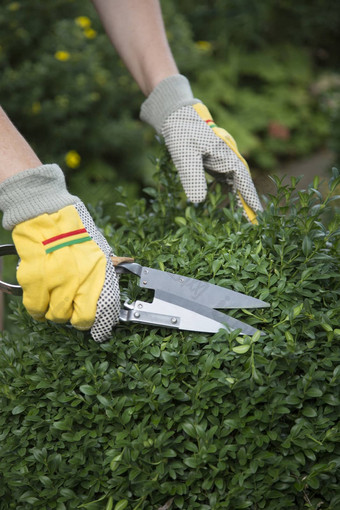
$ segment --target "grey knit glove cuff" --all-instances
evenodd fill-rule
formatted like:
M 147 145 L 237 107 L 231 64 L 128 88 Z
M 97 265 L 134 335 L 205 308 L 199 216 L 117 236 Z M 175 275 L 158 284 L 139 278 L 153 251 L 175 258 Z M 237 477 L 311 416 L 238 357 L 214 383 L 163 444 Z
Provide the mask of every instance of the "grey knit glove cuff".
M 70 194 L 67 190 L 64 175 L 59 166 L 55 164 L 50 164 L 23 171 L 7 179 L 0 184 L 0 209 L 3 213 L 3 227 L 8 230 L 12 230 L 15 225 L 45 213 L 51 214 L 69 205 L 73 205 L 81 201 L 79 198 Z
M 178 74 L 169 77 L 160 82 L 151 93 L 141 106 L 140 116 L 141 120 L 151 125 L 160 134 L 165 120 L 168 116 L 181 107 L 201 103 L 201 101 L 193 97 L 193 94 L 189 82 L 185 76 Z

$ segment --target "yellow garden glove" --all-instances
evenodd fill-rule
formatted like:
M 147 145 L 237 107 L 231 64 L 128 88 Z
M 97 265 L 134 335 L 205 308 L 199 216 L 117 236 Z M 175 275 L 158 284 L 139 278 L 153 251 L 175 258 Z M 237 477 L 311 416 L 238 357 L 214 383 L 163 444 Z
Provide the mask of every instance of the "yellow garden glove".
M 256 223 L 256 211 L 262 211 L 262 207 L 252 180 L 247 163 L 238 151 L 236 143 L 232 136 L 225 130 L 215 124 L 209 111 L 199 100 L 194 98 L 188 81 L 183 75 L 173 75 L 159 83 L 141 107 L 141 119 L 149 123 L 163 136 L 167 147 L 177 169 L 185 192 L 189 200 L 195 203 L 203 202 L 207 192 L 207 186 L 205 176 L 205 170 L 219 180 L 230 185 L 245 216 L 251 223 Z
M 17 275 L 18 282 L 23 287 L 23 303 L 29 313 L 37 320 L 47 319 L 62 323 L 70 321 L 73 326 L 81 330 L 91 329 L 91 336 L 100 343 L 110 337 L 112 327 L 119 321 L 120 301 L 119 288 L 114 267 L 110 258 L 113 254 L 112 250 L 105 239 L 96 227 L 84 204 L 76 197 L 69 195 L 66 189 L 62 172 L 56 165 L 46 165 L 37 169 L 25 171 L 9 179 L 0 185 L 0 204 L 4 213 L 3 223 L 6 228 L 13 228 L 12 236 L 20 259 Z M 14 206 L 19 192 L 22 196 L 24 207 Z M 47 208 L 48 212 L 41 212 Z

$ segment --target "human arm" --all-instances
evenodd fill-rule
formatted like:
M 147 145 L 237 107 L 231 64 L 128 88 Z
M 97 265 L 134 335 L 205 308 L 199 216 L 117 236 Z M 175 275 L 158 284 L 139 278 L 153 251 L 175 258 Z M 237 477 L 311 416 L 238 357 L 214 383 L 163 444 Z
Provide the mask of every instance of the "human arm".
M 168 43 L 164 26 L 159 0 L 92 0 L 110 40 L 129 71 L 139 86 L 144 95 L 148 96 L 151 92 L 161 81 L 169 76 L 178 74 L 178 69 Z
M 15 127 L 6 114 L 4 110 L 0 107 L 0 178 L 0 182 L 24 170 L 42 165 L 42 163 L 28 143 Z
M 252 180 L 247 163 L 239 152 L 235 141 L 229 133 L 215 124 L 209 111 L 193 94 L 188 80 L 179 73 L 167 40 L 161 13 L 160 5 L 157 0 L 92 0 L 98 12 L 109 38 L 142 91 L 147 97 L 141 108 L 141 119 L 153 126 L 157 132 L 163 136 L 174 163 L 178 170 L 183 187 L 189 200 L 195 203 L 202 202 L 205 198 L 207 191 L 205 171 L 213 175 L 216 179 L 229 185 L 236 197 L 237 202 L 247 220 L 253 223 L 257 222 L 257 211 L 261 211 L 262 207 Z
M 83 330 L 91 329 L 92 338 L 100 342 L 110 337 L 112 326 L 118 322 L 120 305 L 118 281 L 110 258 L 113 253 L 111 248 L 96 227 L 90 215 L 79 198 L 70 194 L 67 190 L 63 173 L 56 164 L 44 165 L 4 112 L 0 109 L 0 208 L 3 213 L 3 225 L 5 229 L 12 230 L 12 235 L 20 260 L 17 275 L 18 282 L 23 287 L 23 303 L 30 314 L 37 320 L 47 319 L 57 322 L 70 322 L 77 328 Z

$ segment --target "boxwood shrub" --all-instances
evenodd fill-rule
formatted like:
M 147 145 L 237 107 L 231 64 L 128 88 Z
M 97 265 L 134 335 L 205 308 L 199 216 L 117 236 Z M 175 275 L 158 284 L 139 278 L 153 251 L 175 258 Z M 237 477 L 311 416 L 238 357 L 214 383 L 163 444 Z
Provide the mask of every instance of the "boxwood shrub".
M 230 197 L 230 205 L 225 203 L 225 190 L 215 185 L 206 202 L 197 207 L 186 204 L 176 176 L 165 155 L 158 158 L 155 185 L 131 208 L 124 207 L 124 195 L 119 206 L 122 214 L 112 223 L 97 210 L 91 212 L 118 254 L 133 256 L 140 263 L 209 281 L 268 301 L 272 307 L 261 310 L 234 310 L 229 313 L 261 329 L 266 335 L 241 336 L 239 330 L 208 335 L 140 325 L 119 324 L 109 341 L 98 345 L 88 336 L 65 325 L 33 322 L 27 315 L 17 297 L 11 300 L 13 331 L 3 333 L 0 344 L 0 510 L 55 509 L 201 509 L 308 509 L 337 510 L 340 506 L 339 472 L 340 464 L 339 426 L 340 350 L 340 266 L 339 245 L 340 223 L 334 195 L 340 179 L 336 169 L 327 186 L 315 180 L 307 190 L 296 192 L 296 178 L 286 184 L 275 177 L 278 192 L 266 199 L 266 208 L 256 227 L 246 222 Z M 122 299 L 149 298 L 147 291 L 140 291 L 134 276 L 121 276 Z

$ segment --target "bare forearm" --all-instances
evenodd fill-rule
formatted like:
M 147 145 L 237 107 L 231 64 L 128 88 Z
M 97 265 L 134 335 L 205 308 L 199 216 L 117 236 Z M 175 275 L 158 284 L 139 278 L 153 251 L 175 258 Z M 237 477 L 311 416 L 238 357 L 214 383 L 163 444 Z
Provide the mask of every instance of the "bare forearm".
M 158 0 L 91 0 L 97 10 L 103 25 L 112 43 L 141 90 L 147 96 L 161 80 L 167 77 L 179 73 L 167 41 L 160 6 Z
M 42 163 L 29 145 L 12 123 L 1 107 L 0 108 L 0 182 L 15 174 L 27 169 L 36 167 L 41 165 Z

